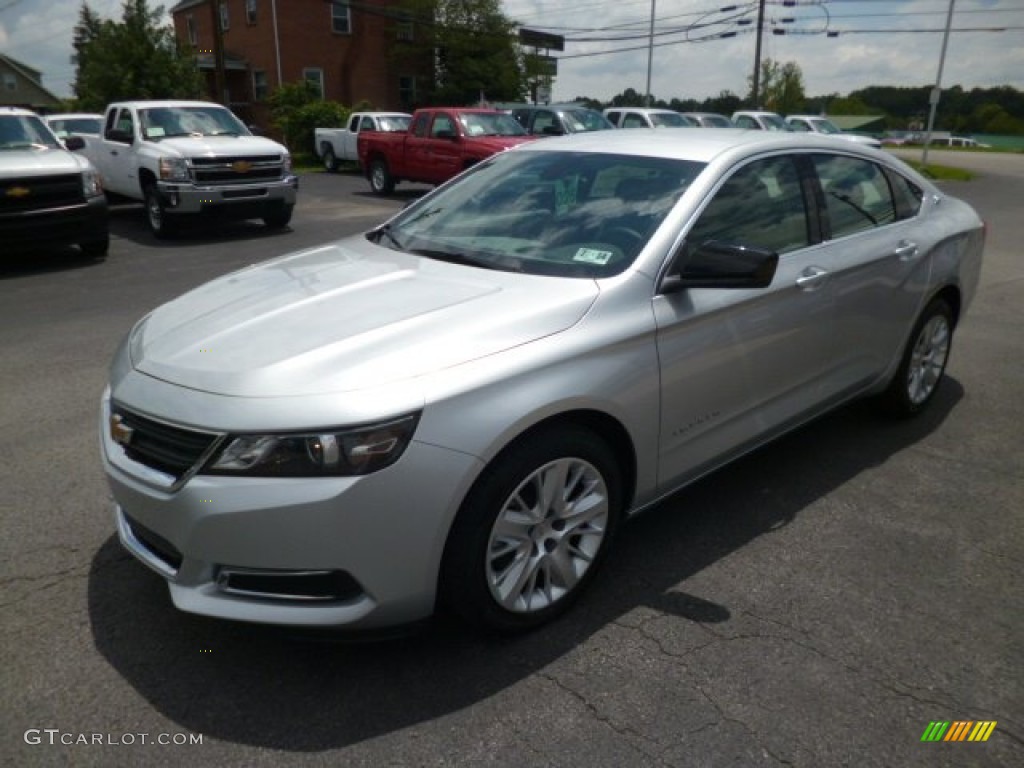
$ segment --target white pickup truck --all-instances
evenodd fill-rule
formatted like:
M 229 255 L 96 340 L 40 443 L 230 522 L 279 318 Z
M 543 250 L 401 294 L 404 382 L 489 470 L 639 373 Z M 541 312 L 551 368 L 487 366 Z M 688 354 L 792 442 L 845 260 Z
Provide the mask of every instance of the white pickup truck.
M 261 218 L 268 228 L 283 228 L 290 222 L 297 195 L 298 179 L 292 174 L 291 157 L 285 147 L 266 138 L 254 136 L 234 114 L 219 104 L 197 101 L 132 101 L 108 105 L 100 137 L 86 137 L 84 151 L 101 174 L 105 191 L 145 202 L 149 226 L 156 238 L 165 238 L 173 234 L 184 217 L 199 214 L 217 215 L 232 219 Z
M 357 139 L 360 132 L 369 131 L 394 132 L 406 132 L 411 121 L 411 114 L 396 112 L 356 112 L 351 114 L 345 128 L 314 128 L 315 147 L 325 169 L 330 172 L 336 171 L 340 161 L 358 163 Z

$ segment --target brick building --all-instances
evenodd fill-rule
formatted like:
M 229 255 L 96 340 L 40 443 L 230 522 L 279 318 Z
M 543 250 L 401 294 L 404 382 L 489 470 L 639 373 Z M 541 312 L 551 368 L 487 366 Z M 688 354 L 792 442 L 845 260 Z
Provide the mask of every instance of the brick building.
M 209 98 L 227 104 L 247 123 L 270 125 L 266 98 L 278 85 L 308 80 L 317 85 L 324 98 L 350 106 L 365 100 L 378 110 L 410 110 L 418 105 L 417 84 L 422 89 L 424 76 L 429 76 L 430 61 L 413 64 L 409 56 L 396 56 L 418 34 L 426 34 L 428 25 L 418 25 L 400 13 L 397 0 L 360 0 L 356 3 L 333 0 L 183 0 L 170 9 L 177 38 L 197 50 L 200 69 L 206 75 Z M 219 19 L 224 62 L 226 97 L 217 98 L 215 82 L 215 18 Z

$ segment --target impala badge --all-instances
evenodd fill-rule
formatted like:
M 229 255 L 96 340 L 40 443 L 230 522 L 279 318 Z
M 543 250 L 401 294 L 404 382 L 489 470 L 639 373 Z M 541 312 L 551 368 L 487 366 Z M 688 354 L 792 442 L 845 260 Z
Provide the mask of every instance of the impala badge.
M 110 416 L 109 422 L 110 434 L 113 441 L 123 446 L 129 446 L 134 433 L 133 429 L 123 422 L 123 418 L 118 414 L 114 414 Z

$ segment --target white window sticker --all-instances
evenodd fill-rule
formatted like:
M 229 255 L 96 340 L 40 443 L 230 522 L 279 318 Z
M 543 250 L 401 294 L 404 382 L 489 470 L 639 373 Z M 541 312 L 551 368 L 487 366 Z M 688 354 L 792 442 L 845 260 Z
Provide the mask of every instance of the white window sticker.
M 608 263 L 614 255 L 612 252 L 588 248 L 579 248 L 572 259 L 575 261 L 598 265 L 604 265 Z

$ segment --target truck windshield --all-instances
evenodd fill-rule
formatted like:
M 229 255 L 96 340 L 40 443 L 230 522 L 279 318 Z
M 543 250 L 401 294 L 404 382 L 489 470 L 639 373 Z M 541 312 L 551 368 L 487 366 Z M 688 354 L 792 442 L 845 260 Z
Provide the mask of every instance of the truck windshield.
M 172 106 L 144 109 L 140 111 L 141 124 L 144 137 L 150 140 L 159 140 L 163 138 L 186 136 L 215 136 L 222 135 L 233 136 L 250 135 L 248 129 L 227 109 L 203 105 L 191 107 L 181 106 Z
M 467 136 L 517 136 L 526 135 L 526 132 L 518 122 L 509 115 L 502 113 L 464 113 L 458 116 Z
M 0 117 L 0 150 L 38 149 L 55 148 L 60 146 L 54 135 L 42 122 L 38 117 L 27 115 L 7 115 Z

